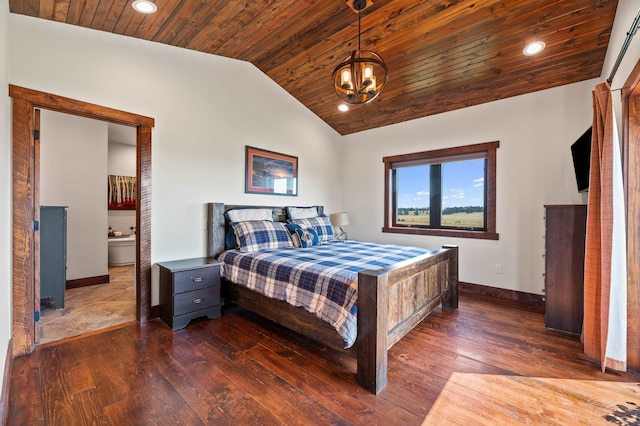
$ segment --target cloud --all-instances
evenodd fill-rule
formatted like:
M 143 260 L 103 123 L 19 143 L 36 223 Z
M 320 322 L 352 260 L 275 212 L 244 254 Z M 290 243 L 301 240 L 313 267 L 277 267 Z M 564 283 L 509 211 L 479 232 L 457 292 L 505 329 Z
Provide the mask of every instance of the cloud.
M 474 184 L 473 187 L 475 188 L 484 186 L 484 177 L 480 177 L 482 178 L 475 179 L 473 180 Z
M 457 199 L 463 199 L 465 196 L 464 189 L 460 188 L 452 188 L 450 191 L 454 193 L 451 196 L 450 194 L 450 198 Z
M 415 194 L 418 196 L 427 196 L 427 198 L 430 194 L 429 191 L 420 191 Z

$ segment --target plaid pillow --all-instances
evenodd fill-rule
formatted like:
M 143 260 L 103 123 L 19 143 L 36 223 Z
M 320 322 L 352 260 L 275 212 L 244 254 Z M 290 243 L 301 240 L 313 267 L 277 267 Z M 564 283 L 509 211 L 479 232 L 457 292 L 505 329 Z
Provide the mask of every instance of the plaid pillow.
M 289 232 L 284 223 L 268 221 L 244 221 L 231 224 L 238 239 L 240 252 L 255 252 L 261 250 L 294 247 Z
M 247 221 L 256 221 L 261 220 L 272 221 L 272 209 L 248 208 L 239 207 L 234 209 L 228 210 L 224 215 L 229 224 L 236 222 Z M 225 233 L 225 249 L 235 249 L 239 248 L 236 235 L 232 226 L 229 226 Z
M 310 228 L 315 230 L 317 234 L 320 241 L 328 241 L 334 239 L 334 234 L 333 229 L 331 225 L 329 217 L 324 216 L 320 216 L 315 218 L 303 219 L 289 220 L 289 224 L 296 224 L 303 228 Z

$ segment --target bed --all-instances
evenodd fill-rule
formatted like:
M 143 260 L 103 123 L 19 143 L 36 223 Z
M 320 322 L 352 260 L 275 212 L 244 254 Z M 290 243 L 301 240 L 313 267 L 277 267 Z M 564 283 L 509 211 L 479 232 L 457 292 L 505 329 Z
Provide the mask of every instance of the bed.
M 359 270 L 352 285 L 356 287 L 357 297 L 355 343 L 347 349 L 350 344 L 344 333 L 315 314 L 281 300 L 270 298 L 243 285 L 223 278 L 223 290 L 226 303 L 231 302 L 332 348 L 346 352 L 355 357 L 357 361 L 356 381 L 362 387 L 375 394 L 379 393 L 387 384 L 387 351 L 399 340 L 441 304 L 445 308 L 456 309 L 458 304 L 458 250 L 456 246 L 445 246 L 438 250 L 422 253 L 407 252 L 402 254 L 406 259 L 375 269 Z M 208 236 L 207 255 L 227 260 L 237 258 L 236 253 L 225 253 L 228 243 L 229 222 L 225 217 L 226 212 L 248 208 L 269 209 L 273 222 L 287 222 L 287 214 L 284 207 L 244 206 L 209 203 L 207 224 Z M 323 206 L 316 206 L 317 212 L 322 216 Z M 294 249 L 300 252 L 311 253 L 311 249 Z M 259 253 L 259 256 L 265 257 L 271 253 Z M 232 267 L 225 264 L 222 269 Z

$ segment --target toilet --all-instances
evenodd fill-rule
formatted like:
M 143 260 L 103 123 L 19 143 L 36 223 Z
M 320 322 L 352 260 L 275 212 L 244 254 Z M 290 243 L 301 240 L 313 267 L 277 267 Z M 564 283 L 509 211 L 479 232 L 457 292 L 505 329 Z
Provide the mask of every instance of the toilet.
M 135 233 L 131 235 L 116 237 L 108 237 L 108 266 L 119 266 L 135 264 L 136 252 L 136 239 Z

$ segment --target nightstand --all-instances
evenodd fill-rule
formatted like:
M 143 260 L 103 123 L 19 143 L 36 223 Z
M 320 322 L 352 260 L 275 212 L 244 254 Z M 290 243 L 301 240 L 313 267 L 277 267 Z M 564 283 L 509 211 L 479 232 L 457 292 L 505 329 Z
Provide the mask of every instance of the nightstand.
M 160 318 L 174 331 L 184 328 L 192 319 L 204 316 L 213 319 L 220 317 L 221 313 L 220 282 L 220 267 L 222 263 L 212 258 L 197 258 L 157 263 L 160 269 L 159 284 L 159 308 Z

